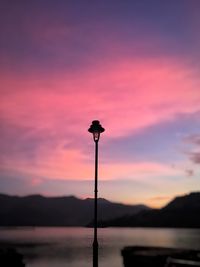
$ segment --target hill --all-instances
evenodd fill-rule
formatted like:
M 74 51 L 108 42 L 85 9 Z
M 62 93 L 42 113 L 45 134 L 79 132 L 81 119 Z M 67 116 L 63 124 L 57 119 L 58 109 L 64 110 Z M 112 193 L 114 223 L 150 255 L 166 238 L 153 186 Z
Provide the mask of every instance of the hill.
M 46 197 L 39 195 L 32 195 L 23 197 L 15 196 L 9 196 L 4 194 L 0 194 L 0 226 L 84 226 L 89 224 L 93 219 L 93 199 L 88 199 L 82 200 L 73 196 L 55 197 Z M 115 203 L 108 201 L 104 199 L 100 199 L 98 204 L 99 208 L 98 217 L 100 221 L 110 220 L 114 218 L 126 215 L 135 214 L 143 210 L 150 209 L 143 205 L 124 205 L 119 203 Z
M 160 209 L 144 210 L 134 215 L 129 215 L 120 217 L 116 219 L 103 222 L 103 226 L 131 227 L 168 227 L 191 228 L 200 228 L 200 192 L 194 192 L 183 196 L 177 197 L 164 207 Z

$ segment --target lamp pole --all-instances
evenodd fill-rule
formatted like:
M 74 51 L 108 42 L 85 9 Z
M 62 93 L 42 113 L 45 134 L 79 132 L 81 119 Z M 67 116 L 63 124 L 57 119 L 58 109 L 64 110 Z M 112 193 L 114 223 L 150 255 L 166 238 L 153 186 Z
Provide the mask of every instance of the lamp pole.
M 105 130 L 100 124 L 98 120 L 94 120 L 93 122 L 92 120 L 92 124 L 88 130 L 89 132 L 93 134 L 93 138 L 95 143 L 95 174 L 94 193 L 94 231 L 93 250 L 93 267 L 98 267 L 98 247 L 97 228 L 97 224 L 98 220 L 97 219 L 98 215 L 97 211 L 98 205 L 97 207 L 98 193 L 98 143 L 100 136 L 101 133 L 105 131 Z

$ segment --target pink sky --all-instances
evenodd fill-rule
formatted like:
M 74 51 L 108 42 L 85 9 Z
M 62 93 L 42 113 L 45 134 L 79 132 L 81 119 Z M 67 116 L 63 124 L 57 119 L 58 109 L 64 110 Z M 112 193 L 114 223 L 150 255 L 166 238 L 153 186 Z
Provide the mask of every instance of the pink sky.
M 11 6 L 4 4 L 8 16 L 3 16 L 4 30 L 1 35 L 4 39 L 0 47 L 2 60 L 0 64 L 1 94 L 0 117 L 2 129 L 0 166 L 1 170 L 0 182 L 3 192 L 11 194 L 22 194 L 39 193 L 49 195 L 73 194 L 83 198 L 93 195 L 92 183 L 94 172 L 94 145 L 91 137 L 87 130 L 92 120 L 99 119 L 106 130 L 100 140 L 100 196 L 116 201 L 128 203 L 143 203 L 154 206 L 161 206 L 175 196 L 199 189 L 199 146 L 194 136 L 199 137 L 200 92 L 199 57 L 196 44 L 200 43 L 197 28 L 200 20 L 195 11 L 199 4 L 195 1 L 187 7 L 171 12 L 170 7 L 163 11 L 162 5 L 155 4 L 156 11 L 163 13 L 163 17 L 155 18 L 153 13 L 130 2 L 129 9 L 138 8 L 138 15 L 132 16 L 126 6 L 120 12 L 120 7 L 111 8 L 105 3 L 101 5 L 108 8 L 107 13 L 96 9 L 95 4 L 88 8 L 96 10 L 96 17 L 83 13 L 78 20 L 79 10 L 75 4 L 64 4 L 64 8 L 74 14 L 74 18 L 63 14 L 59 16 L 60 4 L 54 9 L 50 4 L 44 17 L 37 8 L 41 5 L 32 1 L 24 6 Z M 188 18 L 180 22 L 176 17 L 177 11 L 181 20 L 182 16 Z M 172 22 L 168 21 L 170 13 Z

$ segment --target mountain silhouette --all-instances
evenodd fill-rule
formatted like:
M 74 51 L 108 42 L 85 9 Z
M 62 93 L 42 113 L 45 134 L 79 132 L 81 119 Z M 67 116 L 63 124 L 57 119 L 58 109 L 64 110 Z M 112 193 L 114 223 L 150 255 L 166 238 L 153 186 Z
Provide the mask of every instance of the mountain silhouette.
M 164 207 L 160 209 L 144 210 L 134 215 L 130 215 L 122 216 L 118 218 L 104 222 L 103 221 L 102 226 L 106 227 L 110 226 L 125 227 L 168 227 L 191 228 L 200 228 L 200 192 L 194 192 L 187 195 L 177 197 Z
M 93 219 L 93 205 L 94 207 L 93 199 L 87 198 L 89 199 L 82 200 L 73 196 L 55 197 L 46 197 L 39 195 L 32 195 L 23 197 L 0 194 L 0 226 L 87 226 Z M 127 205 L 111 202 L 105 199 L 98 199 L 98 219 L 101 221 L 110 220 L 114 218 L 126 215 L 132 215 L 144 210 L 150 209 L 144 205 Z

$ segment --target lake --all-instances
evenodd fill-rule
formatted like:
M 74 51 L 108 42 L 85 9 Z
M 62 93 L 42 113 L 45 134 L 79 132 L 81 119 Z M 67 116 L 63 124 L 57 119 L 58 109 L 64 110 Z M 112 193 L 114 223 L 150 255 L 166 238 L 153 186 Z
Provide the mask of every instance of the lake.
M 17 250 L 24 255 L 26 267 L 84 267 L 92 266 L 92 251 L 93 229 L 88 228 L 60 227 L 37 227 L 35 228 L 0 228 L 0 243 L 11 244 L 9 243 L 16 244 Z M 200 229 L 189 229 L 135 228 L 102 228 L 98 230 L 99 250 L 99 267 L 121 267 L 123 266 L 121 254 L 121 249 L 125 246 L 137 245 L 170 247 L 179 248 L 185 248 L 200 249 Z

